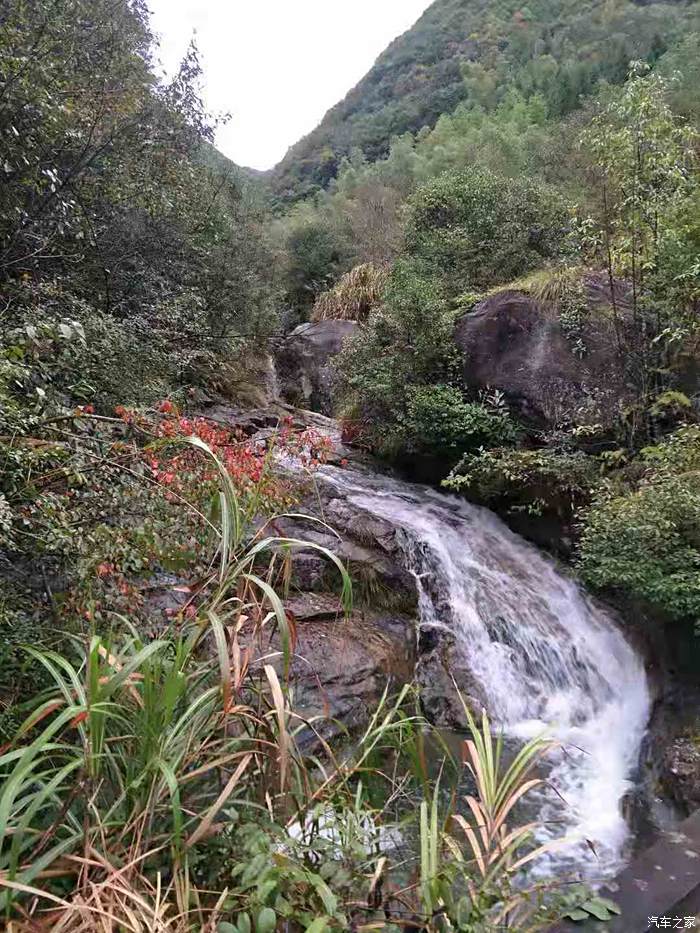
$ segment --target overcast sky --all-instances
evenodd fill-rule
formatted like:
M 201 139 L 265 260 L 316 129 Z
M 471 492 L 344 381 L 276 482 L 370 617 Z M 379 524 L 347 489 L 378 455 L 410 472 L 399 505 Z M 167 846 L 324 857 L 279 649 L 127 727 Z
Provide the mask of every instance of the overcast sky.
M 428 0 L 241 0 L 150 0 L 153 27 L 161 39 L 161 61 L 170 74 L 179 62 L 194 31 L 205 69 L 204 97 L 210 110 L 231 113 L 229 124 L 218 131 L 217 147 L 239 164 L 261 169 L 270 168 L 280 160 L 289 146 L 315 127 L 325 112 L 345 95 L 363 76 L 390 41 L 410 27 L 430 4 Z

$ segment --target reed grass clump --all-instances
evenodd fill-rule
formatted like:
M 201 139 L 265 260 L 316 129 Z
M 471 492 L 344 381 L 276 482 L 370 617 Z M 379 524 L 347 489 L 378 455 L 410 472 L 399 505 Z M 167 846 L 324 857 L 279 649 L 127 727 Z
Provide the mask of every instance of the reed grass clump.
M 322 293 L 315 302 L 311 316 L 311 321 L 336 320 L 346 320 L 361 321 L 366 320 L 372 310 L 379 306 L 388 280 L 388 270 L 383 266 L 371 263 L 365 263 L 357 266 L 341 277 L 338 283 L 331 289 Z

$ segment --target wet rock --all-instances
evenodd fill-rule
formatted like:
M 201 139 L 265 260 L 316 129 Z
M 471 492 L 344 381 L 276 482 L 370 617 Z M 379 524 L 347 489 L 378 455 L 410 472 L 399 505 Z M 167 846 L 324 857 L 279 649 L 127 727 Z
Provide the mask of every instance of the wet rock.
M 294 597 L 288 604 L 294 614 L 296 642 L 289 673 L 292 707 L 308 721 L 319 718 L 315 726 L 326 739 L 345 731 L 352 733 L 366 725 L 387 687 L 391 694 L 412 679 L 415 660 L 414 619 L 371 613 L 355 612 L 344 618 L 336 596 L 324 595 Z M 276 637 L 258 648 L 268 664 L 270 651 L 280 647 Z M 280 672 L 283 666 L 281 655 L 271 661 Z M 304 741 L 313 741 L 313 729 L 308 729 Z
M 298 327 L 277 346 L 276 363 L 279 390 L 283 398 L 294 405 L 328 414 L 332 412 L 332 387 L 333 377 L 330 363 L 333 357 L 339 353 L 345 340 L 356 332 L 358 325 L 354 321 L 328 320 L 314 323 L 304 323 Z
M 151 619 L 156 627 L 168 625 L 168 617 L 181 611 L 190 597 L 185 581 L 177 575 L 158 570 L 150 579 L 143 584 L 143 591 L 145 596 L 143 610 L 147 618 Z
M 286 535 L 310 541 L 329 550 L 346 563 L 355 582 L 356 597 L 361 599 L 367 596 L 375 607 L 384 600 L 384 605 L 393 608 L 400 606 L 413 609 L 416 599 L 415 580 L 404 568 L 394 526 L 353 506 L 319 476 L 314 489 L 300 504 L 299 511 L 318 516 L 331 527 L 327 530 L 302 519 L 283 519 L 277 523 L 279 530 Z M 329 585 L 334 578 L 337 584 L 338 573 L 332 564 L 315 551 L 299 551 L 292 569 L 294 585 L 301 589 L 318 589 Z
M 683 812 L 688 815 L 700 808 L 700 735 L 687 734 L 676 738 L 665 750 L 660 777 L 660 781 L 663 789 Z
M 468 731 L 468 723 L 464 708 L 465 704 L 473 716 L 480 716 L 485 703 L 480 687 L 470 672 L 465 658 L 461 656 L 452 639 L 447 634 L 441 634 L 433 650 L 420 652 L 416 667 L 416 680 L 420 689 L 422 707 L 427 718 L 435 725 L 458 731 Z M 420 630 L 419 643 L 425 645 L 424 630 Z
M 337 621 L 342 620 L 344 613 L 340 598 L 336 594 L 320 593 L 304 593 L 288 598 L 285 602 L 286 612 L 297 622 L 322 621 Z

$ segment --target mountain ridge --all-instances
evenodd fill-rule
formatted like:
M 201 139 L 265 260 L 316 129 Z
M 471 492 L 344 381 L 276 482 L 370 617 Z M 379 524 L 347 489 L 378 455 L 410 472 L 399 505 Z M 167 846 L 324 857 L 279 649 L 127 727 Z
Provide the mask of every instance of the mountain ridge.
M 680 0 L 666 2 L 621 0 L 529 0 L 434 0 L 414 25 L 391 42 L 362 79 L 324 115 L 318 126 L 291 146 L 281 161 L 265 174 L 277 198 L 286 203 L 302 199 L 328 186 L 352 149 L 360 149 L 370 162 L 386 155 L 393 137 L 433 127 L 442 115 L 451 114 L 460 103 L 493 110 L 509 86 L 517 86 L 526 97 L 539 93 L 545 95 L 551 115 L 562 115 L 576 108 L 583 96 L 593 93 L 600 82 L 620 83 L 625 78 L 630 61 L 637 58 L 655 61 L 675 40 L 689 17 L 696 15 L 697 5 Z

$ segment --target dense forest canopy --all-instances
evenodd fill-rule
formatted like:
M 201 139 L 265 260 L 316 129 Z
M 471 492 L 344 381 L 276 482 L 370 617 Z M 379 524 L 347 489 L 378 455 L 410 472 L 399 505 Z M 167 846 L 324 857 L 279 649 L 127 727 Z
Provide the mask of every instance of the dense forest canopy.
M 316 129 L 292 147 L 270 176 L 278 198 L 294 201 L 326 187 L 352 149 L 359 149 L 370 162 L 386 156 L 392 137 L 432 128 L 442 115 L 451 113 L 459 103 L 493 112 L 512 88 L 527 98 L 538 93 L 548 116 L 556 119 L 579 107 L 582 96 L 592 94 L 601 82 L 617 83 L 624 79 L 631 60 L 654 61 L 697 23 L 697 6 L 684 2 L 656 3 L 538 0 L 524 6 L 512 0 L 436 0 L 410 30 L 394 41 L 347 97 L 328 113 Z

